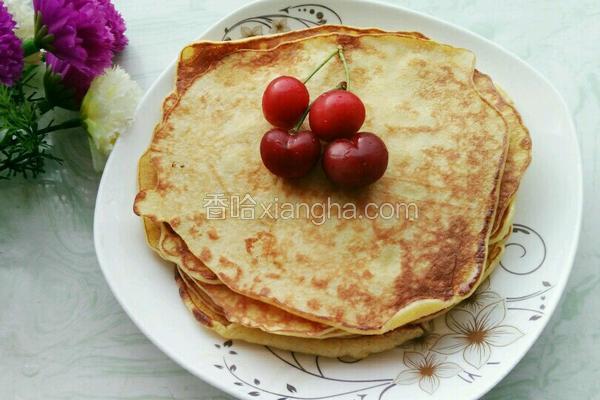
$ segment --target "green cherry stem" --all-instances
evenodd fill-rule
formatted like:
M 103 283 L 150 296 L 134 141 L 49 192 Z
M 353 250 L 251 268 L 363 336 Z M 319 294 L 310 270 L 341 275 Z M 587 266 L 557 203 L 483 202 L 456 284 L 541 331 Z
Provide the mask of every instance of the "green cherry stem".
M 303 81 L 305 84 L 321 69 L 335 56 L 339 54 L 339 47 L 336 51 L 332 53 L 313 70 Z
M 303 113 L 297 124 L 293 127 L 292 131 L 293 133 L 297 133 L 300 129 L 306 118 L 312 106 L 313 102 L 312 101 Z
M 338 54 L 344 68 L 346 81 L 345 82 L 345 88 L 342 90 L 349 90 L 350 82 L 350 77 L 348 64 L 344 54 L 343 49 L 340 45 L 338 48 Z

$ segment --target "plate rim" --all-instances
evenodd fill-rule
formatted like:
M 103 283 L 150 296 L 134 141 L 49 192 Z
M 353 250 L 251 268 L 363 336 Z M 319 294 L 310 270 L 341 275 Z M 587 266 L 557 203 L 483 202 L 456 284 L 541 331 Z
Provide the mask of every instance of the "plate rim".
M 357 5 L 365 6 L 374 5 L 380 7 L 394 9 L 407 15 L 430 20 L 440 25 L 474 37 L 516 61 L 541 81 L 552 91 L 567 117 L 567 129 L 574 146 L 573 165 L 577 175 L 575 184 L 577 204 L 574 205 L 575 217 L 571 233 L 566 236 L 572 238 L 570 246 L 567 250 L 565 258 L 568 262 L 568 271 L 562 273 L 555 286 L 559 292 L 557 299 L 547 310 L 549 317 L 543 321 L 543 327 L 534 335 L 521 353 L 510 362 L 508 366 L 487 385 L 482 385 L 482 390 L 476 398 L 483 396 L 495 387 L 509 374 L 531 349 L 547 327 L 563 296 L 573 268 L 579 245 L 582 221 L 584 196 L 583 191 L 583 172 L 580 146 L 572 115 L 564 98 L 547 78 L 515 54 L 496 43 L 472 31 L 424 12 L 416 11 L 406 7 L 377 0 L 347 0 L 343 2 L 349 7 Z M 103 247 L 100 243 L 100 211 L 107 181 L 107 174 L 103 173 L 98 188 L 95 205 L 93 225 L 94 246 L 97 259 L 104 277 L 114 297 L 130 319 L 149 341 L 168 357 L 191 374 L 206 383 L 236 398 L 251 398 L 239 392 L 225 382 L 212 375 L 196 369 L 171 351 L 146 330 L 144 324 L 130 307 L 121 292 L 115 289 L 115 284 L 109 276 L 104 266 L 108 262 L 103 259 Z M 168 76 L 174 74 L 178 58 L 174 58 L 151 84 L 142 97 L 137 107 L 134 119 L 138 119 L 141 106 L 151 98 L 154 92 Z M 254 0 L 231 11 L 202 31 L 196 40 L 200 40 L 209 32 L 226 21 L 234 15 L 243 13 L 269 1 L 261 0 Z M 110 170 L 115 158 L 111 154 L 105 166 L 105 171 Z M 116 148 L 122 142 L 117 140 Z

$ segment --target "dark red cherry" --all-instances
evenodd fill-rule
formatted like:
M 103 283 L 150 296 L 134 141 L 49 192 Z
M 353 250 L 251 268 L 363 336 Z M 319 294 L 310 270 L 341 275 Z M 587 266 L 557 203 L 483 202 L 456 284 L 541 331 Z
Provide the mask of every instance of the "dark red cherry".
M 365 118 L 365 106 L 358 96 L 349 91 L 336 89 L 325 93 L 319 96 L 314 102 L 311 107 L 309 117 L 309 121 L 311 129 L 319 138 L 325 141 L 331 141 L 340 138 L 348 138 L 353 136 L 360 129 L 364 122 Z
M 293 134 L 278 128 L 274 128 L 265 133 L 261 141 L 260 148 L 260 152 L 263 163 L 273 174 L 285 178 L 298 178 L 304 176 L 311 170 L 318 160 L 321 152 L 321 144 L 317 137 L 310 131 L 303 131 Z
M 322 164 L 326 176 L 335 184 L 346 188 L 354 188 L 371 184 L 379 179 L 383 175 L 387 168 L 388 162 L 388 152 L 385 144 L 376 134 L 365 132 L 361 132 L 348 139 L 338 139 L 332 142 L 327 146 L 323 155 Z
M 280 76 L 269 83 L 263 94 L 262 101 L 262 108 L 265 119 L 273 125 L 280 128 L 289 129 L 293 128 L 299 120 L 309 105 L 309 93 L 304 83 L 294 77 L 286 76 Z

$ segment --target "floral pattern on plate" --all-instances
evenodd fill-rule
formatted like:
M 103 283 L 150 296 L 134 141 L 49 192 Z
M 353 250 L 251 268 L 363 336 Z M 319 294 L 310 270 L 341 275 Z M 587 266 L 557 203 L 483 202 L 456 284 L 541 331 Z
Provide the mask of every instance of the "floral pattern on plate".
M 342 24 L 342 20 L 339 14 L 331 8 L 324 5 L 316 4 L 301 4 L 299 5 L 287 6 L 273 13 L 255 16 L 243 19 L 225 28 L 223 33 L 222 40 L 229 40 L 259 36 L 266 34 L 273 34 L 287 32 L 291 30 L 305 28 L 327 24 Z

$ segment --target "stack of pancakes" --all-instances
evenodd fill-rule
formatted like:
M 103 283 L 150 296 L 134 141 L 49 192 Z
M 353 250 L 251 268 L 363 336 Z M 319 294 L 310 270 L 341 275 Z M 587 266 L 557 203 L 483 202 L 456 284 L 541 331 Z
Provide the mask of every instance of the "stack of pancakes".
M 156 126 L 152 142 L 139 163 L 139 190 L 133 210 L 143 218 L 148 244 L 161 258 L 176 264 L 176 280 L 183 301 L 201 323 L 224 337 L 317 355 L 361 357 L 394 347 L 423 333 L 420 323 L 443 313 L 472 294 L 498 263 L 511 228 L 516 191 L 531 158 L 530 136 L 514 106 L 487 75 L 475 69 L 475 57 L 470 51 L 435 42 L 416 32 L 393 32 L 337 26 L 322 27 L 239 41 L 193 43 L 182 50 L 178 65 L 175 91 L 164 100 L 162 121 Z M 301 180 L 287 181 L 270 174 L 262 164 L 258 148 L 263 133 L 270 128 L 261 115 L 261 94 L 270 81 L 280 75 L 304 77 L 338 46 L 342 46 L 350 69 L 350 89 L 364 101 L 368 115 L 362 130 L 373 132 L 382 138 L 389 149 L 389 166 L 383 178 L 368 188 L 343 192 L 327 181 L 319 167 Z M 251 196 L 256 208 L 270 202 L 298 204 L 351 203 L 360 211 L 365 204 L 415 204 L 418 208 L 417 218 L 330 218 L 318 225 L 309 216 L 286 219 L 275 217 L 246 219 L 230 216 L 211 218 L 205 200 L 220 193 L 227 196 Z M 344 79 L 342 64 L 334 58 L 307 84 L 312 100 Z

